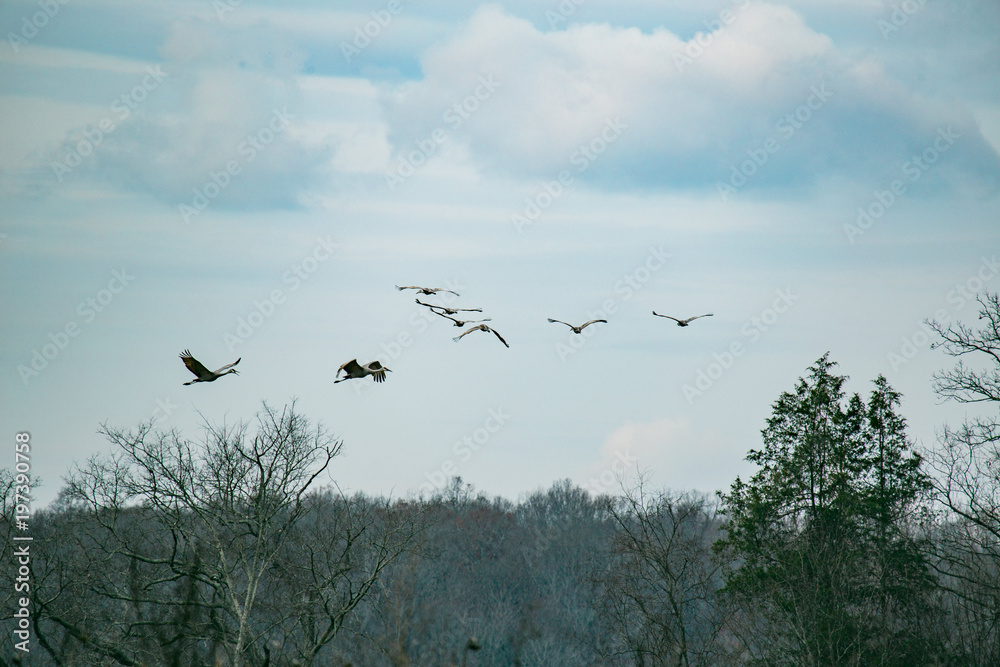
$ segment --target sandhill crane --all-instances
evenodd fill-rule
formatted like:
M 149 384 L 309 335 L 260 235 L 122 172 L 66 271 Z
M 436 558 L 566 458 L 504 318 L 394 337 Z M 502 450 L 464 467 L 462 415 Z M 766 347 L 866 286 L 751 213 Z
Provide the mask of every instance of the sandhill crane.
M 576 334 L 581 334 L 583 329 L 592 324 L 597 323 L 607 323 L 607 320 L 603 319 L 594 319 L 577 326 L 558 320 L 552 318 L 548 318 L 548 322 L 553 323 L 561 323 L 569 327 Z
M 192 356 L 189 350 L 186 349 L 179 355 L 185 365 L 197 378 L 188 382 L 182 383 L 186 386 L 198 382 L 211 382 L 226 374 L 239 374 L 237 370 L 232 367 L 239 363 L 241 359 L 240 357 L 234 362 L 225 366 L 221 367 L 215 371 L 210 371 Z
M 498 332 L 485 324 L 479 324 L 470 328 L 458 336 L 452 339 L 457 342 L 466 335 L 474 331 L 479 330 L 487 332 L 492 332 L 505 346 L 509 348 L 508 344 Z
M 674 320 L 678 326 L 684 327 L 688 326 L 690 322 L 694 320 L 702 317 L 713 316 L 712 313 L 696 316 L 684 319 L 675 318 L 671 316 L 658 314 L 654 311 L 652 311 L 654 315 Z
M 452 308 L 445 306 L 430 304 L 422 302 L 418 299 L 415 299 L 416 303 L 429 308 L 434 311 L 439 310 L 446 314 L 453 315 L 457 314 L 459 312 L 482 312 L 482 308 Z
M 456 327 L 462 327 L 466 325 L 472 323 L 492 321 L 492 318 L 487 318 L 476 320 L 466 321 L 462 321 L 443 313 L 435 311 L 431 311 L 444 318 L 448 319 L 452 321 Z
M 349 379 L 362 378 L 371 374 L 375 382 L 380 383 L 385 381 L 387 371 L 391 372 L 391 369 L 384 367 L 376 360 L 364 365 L 359 364 L 356 358 L 340 366 L 336 374 L 338 377 L 341 371 L 345 372 L 345 377 L 335 380 L 335 384 Z
M 417 286 L 400 286 L 396 285 L 396 288 L 401 291 L 408 289 L 412 289 L 417 290 L 420 294 L 429 295 L 433 295 L 439 292 L 448 292 L 456 296 L 460 295 L 455 291 L 442 288 L 429 288 Z

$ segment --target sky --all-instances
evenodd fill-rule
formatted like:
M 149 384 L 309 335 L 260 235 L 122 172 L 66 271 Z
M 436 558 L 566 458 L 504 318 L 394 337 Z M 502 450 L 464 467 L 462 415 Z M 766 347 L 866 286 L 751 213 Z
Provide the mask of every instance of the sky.
M 345 444 L 326 481 L 343 489 L 403 497 L 431 494 L 456 475 L 485 493 L 515 499 L 566 477 L 594 492 L 615 492 L 622 476 L 646 474 L 656 486 L 713 493 L 754 470 L 746 461 L 775 402 L 826 351 L 849 380 L 846 390 L 866 395 L 880 373 L 899 391 L 914 444 L 931 448 L 939 429 L 966 416 L 966 406 L 943 404 L 932 391 L 932 375 L 954 363 L 932 344 L 924 319 L 976 324 L 976 292 L 1000 289 L 1000 43 L 1000 4 L 957 0 L 715 1 L 590 0 L 475 2 L 448 0 L 146 2 L 131 0 L 6 1 L 0 9 L 0 313 L 0 432 L 13 467 L 15 434 L 30 432 L 36 507 L 54 500 L 72 467 L 110 449 L 99 427 L 132 428 L 147 420 L 197 441 L 205 425 L 251 420 L 263 401 L 278 408 L 290 403 Z M 478 308 L 511 347 L 480 331 L 453 342 L 463 329 L 429 312 L 396 285 L 439 287 L 459 292 L 420 299 L 453 307 Z M 333 384 L 338 367 L 350 359 L 379 360 L 392 370 L 380 385 L 368 378 Z M 196 385 L 177 355 L 186 349 L 213 370 L 240 357 L 239 374 Z M 607 319 L 578 334 L 548 320 Z M 652 311 L 682 317 L 713 313 L 682 329 Z

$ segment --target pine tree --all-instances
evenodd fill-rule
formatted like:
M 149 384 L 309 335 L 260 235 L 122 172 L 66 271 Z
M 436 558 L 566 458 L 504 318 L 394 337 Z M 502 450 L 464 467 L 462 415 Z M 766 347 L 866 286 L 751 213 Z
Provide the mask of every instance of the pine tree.
M 727 535 L 716 547 L 739 563 L 727 581 L 726 592 L 742 611 L 750 652 L 767 664 L 824 665 L 925 664 L 928 642 L 915 632 L 914 618 L 924 610 L 931 583 L 917 543 L 908 533 L 909 519 L 929 486 L 918 456 L 911 451 L 903 418 L 896 413 L 900 398 L 883 377 L 877 379 L 868 405 L 856 394 L 848 398 L 842 388 L 848 377 L 833 373 L 834 363 L 825 355 L 809 368 L 809 376 L 798 381 L 794 392 L 781 394 L 762 433 L 763 449 L 750 451 L 747 459 L 760 467 L 747 483 L 737 477 L 729 492 L 721 494 Z
M 907 664 L 900 653 L 905 650 L 911 664 L 920 657 L 920 625 L 913 621 L 933 615 L 927 595 L 934 587 L 921 546 L 908 530 L 920 518 L 916 515 L 927 507 L 925 502 L 931 489 L 930 479 L 921 469 L 923 460 L 913 449 L 905 433 L 906 421 L 896 412 L 901 400 L 900 394 L 892 389 L 885 377 L 880 375 L 876 380 L 867 405 L 863 436 L 866 443 L 866 470 L 868 478 L 863 490 L 863 514 L 867 522 L 865 536 L 872 576 L 867 593 L 877 604 L 879 614 L 871 649 L 881 664 Z

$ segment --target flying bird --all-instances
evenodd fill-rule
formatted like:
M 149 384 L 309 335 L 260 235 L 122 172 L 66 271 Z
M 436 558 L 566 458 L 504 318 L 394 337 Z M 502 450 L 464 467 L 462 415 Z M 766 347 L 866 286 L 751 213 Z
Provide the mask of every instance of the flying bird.
M 385 372 L 392 370 L 384 367 L 376 360 L 364 365 L 359 364 L 356 358 L 340 366 L 337 372 L 337 377 L 343 370 L 345 377 L 335 380 L 335 384 L 349 379 L 362 378 L 366 376 L 371 375 L 374 381 L 378 383 L 384 382 L 386 378 Z
M 667 318 L 676 321 L 678 326 L 685 327 L 687 326 L 694 320 L 702 317 L 713 316 L 713 313 L 690 317 L 691 318 L 681 319 L 675 318 L 671 316 L 658 314 L 654 311 L 652 311 L 654 315 L 661 317 Z
M 461 327 L 471 323 L 483 322 L 492 321 L 492 318 L 487 318 L 476 320 L 466 321 L 462 321 L 455 318 L 447 314 L 435 311 L 431 311 L 440 316 L 452 321 L 456 327 Z
M 418 291 L 418 293 L 426 295 L 433 295 L 439 292 L 448 292 L 456 296 L 460 295 L 452 290 L 440 288 L 429 288 L 417 286 L 400 286 L 396 285 L 396 288 L 401 291 L 408 289 L 413 289 Z
M 603 319 L 594 319 L 577 326 L 558 320 L 552 318 L 548 318 L 548 322 L 553 323 L 562 323 L 569 327 L 576 334 L 581 334 L 583 329 L 592 324 L 597 323 L 607 323 L 607 320 Z
M 416 303 L 434 310 L 439 310 L 446 314 L 453 315 L 457 314 L 459 312 L 482 312 L 482 308 L 452 308 L 445 306 L 430 304 L 422 302 L 418 299 L 415 299 Z
M 182 384 L 186 385 L 190 385 L 197 382 L 211 382 L 226 374 L 239 374 L 237 370 L 232 367 L 239 363 L 241 359 L 240 357 L 234 362 L 220 368 L 215 371 L 210 371 L 192 356 L 189 350 L 186 349 L 179 355 L 185 365 L 197 378 Z
M 487 332 L 492 332 L 505 346 L 509 348 L 509 345 L 497 331 L 485 324 L 479 324 L 470 328 L 458 336 L 452 339 L 457 342 L 466 335 L 474 331 L 479 330 Z

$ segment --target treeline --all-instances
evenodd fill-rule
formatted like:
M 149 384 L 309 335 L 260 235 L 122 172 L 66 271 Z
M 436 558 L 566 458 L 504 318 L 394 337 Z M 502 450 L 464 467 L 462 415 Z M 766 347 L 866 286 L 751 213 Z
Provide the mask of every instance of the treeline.
M 994 415 L 943 428 L 938 443 L 919 449 L 908 437 L 898 394 L 881 375 L 865 395 L 846 393 L 835 363 L 824 355 L 777 401 L 749 459 L 758 470 L 715 496 L 650 488 L 644 478 L 625 481 L 619 494 L 595 497 L 566 480 L 515 502 L 483 496 L 457 478 L 436 497 L 405 501 L 344 494 L 317 483 L 343 446 L 294 409 L 263 406 L 253 423 L 210 428 L 199 442 L 143 424 L 133 429 L 103 428 L 112 450 L 72 469 L 58 501 L 31 517 L 30 654 L 14 649 L 16 619 L 6 618 L 0 643 L 0 665 L 260 666 L 309 665 L 420 667 L 786 665 L 976 665 L 1000 665 L 1000 414 L 1000 299 L 985 294 L 977 327 L 932 323 L 942 349 L 961 360 L 931 380 L 942 398 L 992 406 Z M 0 604 L 16 609 L 12 474 L 0 470 L 4 493 Z

